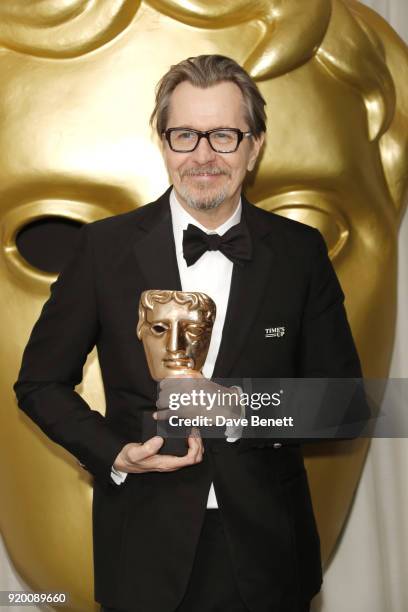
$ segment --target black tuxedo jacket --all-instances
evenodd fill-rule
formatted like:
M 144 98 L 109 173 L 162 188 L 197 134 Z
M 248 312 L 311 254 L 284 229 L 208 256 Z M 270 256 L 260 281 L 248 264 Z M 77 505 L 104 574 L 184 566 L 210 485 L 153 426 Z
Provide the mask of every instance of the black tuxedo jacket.
M 94 476 L 93 516 L 95 599 L 105 605 L 133 611 L 171 612 L 181 600 L 187 584 L 204 515 L 211 480 L 214 485 L 241 594 L 251 612 L 292 612 L 319 590 L 321 583 L 320 547 L 300 445 L 290 444 L 274 447 L 274 440 L 242 439 L 234 443 L 207 439 L 202 463 L 169 473 L 129 474 L 124 484 L 117 487 L 110 478 L 111 466 L 124 444 L 147 438 L 141 427 L 155 407 L 156 387 L 149 374 L 143 349 L 136 336 L 140 293 L 147 289 L 181 289 L 172 230 L 168 191 L 155 202 L 132 211 L 86 225 L 80 231 L 76 253 L 54 283 L 25 350 L 18 379 L 14 386 L 20 408 L 53 440 L 69 450 Z M 343 305 L 343 295 L 321 235 L 315 229 L 259 209 L 243 199 L 243 217 L 254 241 L 253 261 L 234 266 L 225 325 L 213 377 L 361 377 L 360 366 Z M 81 381 L 84 362 L 96 344 L 106 396 L 106 417 L 91 409 L 74 389 Z M 284 337 L 265 339 L 265 328 L 285 326 Z

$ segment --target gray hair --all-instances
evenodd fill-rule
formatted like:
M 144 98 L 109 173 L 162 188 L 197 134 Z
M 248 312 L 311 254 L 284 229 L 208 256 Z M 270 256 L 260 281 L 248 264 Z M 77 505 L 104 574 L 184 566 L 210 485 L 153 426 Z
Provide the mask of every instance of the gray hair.
M 236 84 L 240 89 L 243 96 L 245 111 L 245 117 L 250 131 L 256 136 L 266 131 L 266 115 L 264 107 L 266 103 L 255 82 L 243 68 L 234 60 L 222 55 L 214 54 L 210 55 L 201 55 L 189 58 L 171 66 L 169 70 L 161 79 L 156 88 L 155 106 L 150 119 L 150 125 L 155 128 L 160 138 L 167 125 L 168 113 L 171 94 L 180 83 L 187 81 L 196 87 L 204 89 L 223 82 L 231 82 Z

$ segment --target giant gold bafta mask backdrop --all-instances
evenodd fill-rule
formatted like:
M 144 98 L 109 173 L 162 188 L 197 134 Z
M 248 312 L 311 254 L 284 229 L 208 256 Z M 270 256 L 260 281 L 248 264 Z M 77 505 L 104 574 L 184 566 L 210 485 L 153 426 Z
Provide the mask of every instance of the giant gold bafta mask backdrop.
M 18 372 L 22 351 L 55 275 L 43 270 L 37 260 L 23 257 L 18 238 L 21 229 L 47 223 L 50 231 L 63 219 L 84 223 L 135 208 L 157 197 L 168 184 L 158 145 L 147 126 L 154 99 L 154 85 L 171 64 L 193 55 L 216 52 L 236 58 L 255 77 L 268 104 L 268 136 L 263 158 L 247 186 L 247 196 L 259 206 L 318 227 L 324 235 L 346 295 L 346 306 L 367 377 L 387 376 L 393 342 L 396 299 L 397 238 L 407 181 L 408 49 L 380 17 L 354 0 L 231 0 L 222 4 L 217 0 L 66 0 L 2 0 L 0 7 L 0 107 L 1 275 L 2 381 L 0 465 L 1 469 L 1 528 L 10 557 L 23 578 L 34 589 L 68 591 L 72 610 L 93 610 L 90 477 L 67 452 L 50 442 L 16 406 L 12 386 Z M 367 442 L 359 441 L 307 450 L 307 466 L 326 561 L 341 530 L 362 469 Z M 96 354 L 90 353 L 80 391 L 93 408 L 105 412 Z M 58 241 L 48 234 L 50 248 Z

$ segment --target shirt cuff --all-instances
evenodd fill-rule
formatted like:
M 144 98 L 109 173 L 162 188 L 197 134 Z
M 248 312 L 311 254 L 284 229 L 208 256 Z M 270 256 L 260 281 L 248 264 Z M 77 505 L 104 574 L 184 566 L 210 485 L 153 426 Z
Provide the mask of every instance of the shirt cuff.
M 111 477 L 115 484 L 120 485 L 125 481 L 128 474 L 125 472 L 118 470 L 112 466 L 111 471 Z
M 224 433 L 226 437 L 226 441 L 230 443 L 235 442 L 241 438 L 243 428 L 242 424 L 237 426 L 227 426 Z M 236 385 L 230 387 L 238 391 L 240 397 L 243 392 L 242 388 Z M 245 417 L 245 405 L 241 406 L 241 413 L 240 418 Z

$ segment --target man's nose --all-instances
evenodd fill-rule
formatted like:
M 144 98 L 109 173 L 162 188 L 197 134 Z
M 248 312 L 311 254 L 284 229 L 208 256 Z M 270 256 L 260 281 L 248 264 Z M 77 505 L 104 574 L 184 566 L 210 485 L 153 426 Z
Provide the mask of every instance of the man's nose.
M 216 152 L 212 149 L 209 142 L 207 138 L 202 137 L 199 142 L 195 150 L 191 154 L 198 163 L 203 164 L 214 161 L 216 156 Z
M 182 351 L 184 351 L 186 347 L 185 342 L 184 334 L 182 332 L 181 327 L 176 321 L 170 328 L 168 333 L 167 350 L 169 352 L 176 353 Z

